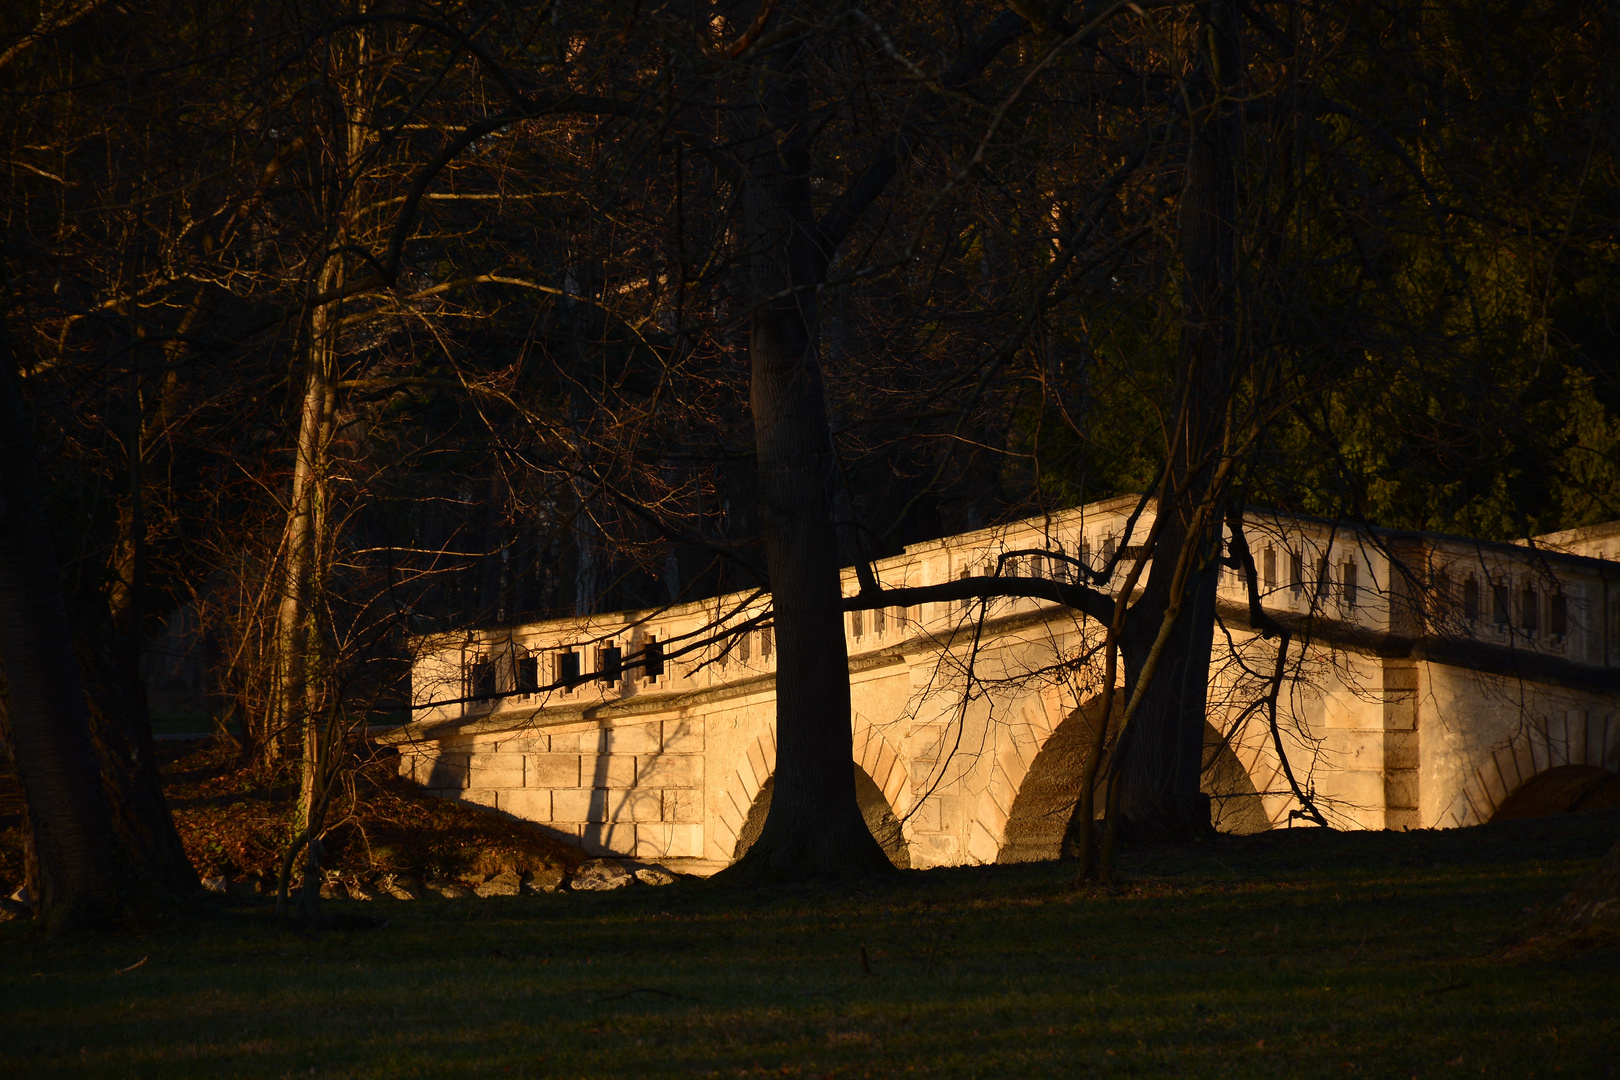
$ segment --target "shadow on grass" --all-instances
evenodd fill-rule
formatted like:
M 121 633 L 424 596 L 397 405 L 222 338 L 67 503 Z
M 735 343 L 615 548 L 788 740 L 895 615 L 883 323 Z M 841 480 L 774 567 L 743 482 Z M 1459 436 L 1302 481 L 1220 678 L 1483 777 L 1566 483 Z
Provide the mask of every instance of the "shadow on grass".
M 721 890 L 696 881 L 595 894 L 325 905 L 387 924 L 362 931 L 282 925 L 257 910 L 227 908 L 185 932 L 47 944 L 14 927 L 0 927 L 0 975 L 7 1070 L 32 1076 L 476 1075 L 1071 1076 L 1086 1074 L 1227 1076 L 1604 1075 L 1620 1042 L 1620 956 L 1601 949 L 1502 963 L 1498 944 L 1563 895 L 1620 832 L 1620 812 L 1603 812 L 1442 833 L 1370 834 L 1282 833 L 1125 853 L 1117 889 L 1074 888 L 1070 865 L 1030 864 L 910 872 L 874 885 Z

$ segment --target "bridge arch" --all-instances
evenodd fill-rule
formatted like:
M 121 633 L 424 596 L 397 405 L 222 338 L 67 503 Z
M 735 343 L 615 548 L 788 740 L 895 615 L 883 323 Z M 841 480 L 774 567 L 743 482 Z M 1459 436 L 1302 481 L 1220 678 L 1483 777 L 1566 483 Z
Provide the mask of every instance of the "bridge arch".
M 984 861 L 1020 863 L 1058 858 L 1072 813 L 1081 796 L 1081 770 L 1089 753 L 1102 707 L 1102 695 L 1093 696 L 1049 728 L 1030 753 L 1015 753 L 998 758 L 999 775 L 981 799 L 974 837 L 983 837 L 974 855 Z M 1263 832 L 1272 825 L 1251 773 L 1265 763 L 1258 758 L 1246 764 L 1216 729 L 1204 722 L 1204 792 L 1212 798 L 1213 824 L 1222 832 Z M 984 839 L 996 844 L 994 857 L 989 858 Z M 1115 698 L 1115 722 L 1124 706 Z M 1025 722 L 1036 707 L 1032 702 L 1025 712 Z M 1054 701 L 1041 701 L 1048 709 Z
M 1567 764 L 1552 767 L 1532 777 L 1508 795 L 1492 814 L 1491 822 L 1537 817 L 1576 811 L 1620 806 L 1620 774 L 1598 766 L 1582 764 Z
M 880 730 L 858 713 L 854 713 L 854 744 L 853 765 L 858 803 L 869 828 L 896 866 L 907 869 L 912 863 L 900 822 L 910 798 L 909 775 L 899 751 Z M 716 833 L 710 846 L 710 855 L 735 862 L 758 837 L 769 809 L 776 761 L 775 724 L 767 726 L 748 748 L 737 768 L 728 775 L 722 786 Z
M 1528 721 L 1509 737 L 1493 747 L 1468 774 L 1461 790 L 1438 823 L 1441 827 L 1474 825 L 1490 821 L 1570 809 L 1588 795 L 1586 781 L 1594 788 L 1603 780 L 1602 774 L 1620 774 L 1620 725 L 1614 713 L 1572 708 Z
M 1031 693 L 1018 700 L 1006 718 L 999 723 L 988 782 L 978 800 L 969 830 L 967 855 L 971 861 L 983 864 L 998 862 L 1010 816 L 1031 769 L 1061 723 L 1079 709 L 1066 708 L 1059 687 L 1051 686 Z

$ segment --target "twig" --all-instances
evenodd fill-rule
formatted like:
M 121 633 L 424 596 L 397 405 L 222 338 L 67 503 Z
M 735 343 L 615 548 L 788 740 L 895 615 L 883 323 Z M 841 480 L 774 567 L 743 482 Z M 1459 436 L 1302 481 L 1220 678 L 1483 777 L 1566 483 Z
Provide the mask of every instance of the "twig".
M 115 969 L 114 974 L 122 974 L 130 972 L 139 968 L 147 963 L 149 956 L 144 956 L 139 960 L 127 967 L 119 969 Z

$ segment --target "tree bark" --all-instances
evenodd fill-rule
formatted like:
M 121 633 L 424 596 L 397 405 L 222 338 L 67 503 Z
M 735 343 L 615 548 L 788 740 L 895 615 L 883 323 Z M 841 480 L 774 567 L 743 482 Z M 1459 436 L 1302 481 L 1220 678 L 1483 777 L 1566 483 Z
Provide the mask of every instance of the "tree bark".
M 816 289 L 830 260 L 816 225 L 809 183 L 807 95 L 803 82 L 804 46 L 773 62 L 762 93 L 756 147 L 744 193 L 744 242 L 751 253 L 750 392 L 756 443 L 760 508 L 776 631 L 777 764 L 771 808 L 757 843 L 720 878 L 735 883 L 872 876 L 894 872 L 891 863 L 868 829 L 859 809 L 851 764 L 853 756 L 849 678 L 837 536 L 832 514 L 835 466 L 819 359 Z
M 91 734 L 100 767 L 102 782 L 114 825 L 133 867 L 170 893 L 182 893 L 199 888 L 198 876 L 180 839 L 162 789 L 144 686 L 138 669 L 139 657 L 125 636 L 120 634 L 105 646 L 100 658 L 89 658 L 85 666 Z
M 301 748 L 299 827 L 308 827 L 316 801 L 317 776 L 323 740 L 319 731 L 319 679 L 312 681 L 310 667 L 312 645 L 319 641 L 310 604 L 318 571 L 327 498 L 327 453 L 335 407 L 334 370 L 334 312 L 320 306 L 311 315 L 309 370 L 301 415 L 293 489 L 293 510 L 289 522 L 285 573 L 277 631 L 280 673 L 277 718 L 282 732 L 298 738 Z M 339 283 L 335 257 L 320 278 L 322 288 Z
M 81 646 L 93 742 L 114 824 L 134 868 L 173 894 L 198 889 L 199 879 L 181 841 L 162 790 L 162 778 L 157 765 L 145 684 L 141 672 L 141 597 L 145 588 L 146 538 L 143 466 L 146 442 L 146 423 L 138 374 L 131 396 L 132 413 L 127 452 L 129 463 L 128 504 L 120 518 L 119 534 L 110 574 L 112 586 L 103 606 L 99 588 L 81 600 L 86 615 Z M 187 329 L 196 310 L 195 304 L 180 326 Z
M 24 789 L 39 875 L 38 913 L 49 933 L 122 920 L 135 885 L 106 801 L 90 731 L 87 704 L 70 631 L 60 571 L 52 543 L 32 444 L 30 416 L 7 348 L 0 353 L 0 665 L 4 668 L 9 699 L 8 713 L 18 775 Z
M 1229 0 L 1217 0 L 1208 7 L 1203 28 L 1198 93 L 1179 212 L 1183 271 L 1179 428 L 1172 452 L 1166 490 L 1183 492 L 1157 511 L 1169 518 L 1163 523 L 1145 593 L 1133 608 L 1121 645 L 1128 687 L 1133 688 L 1172 598 L 1177 561 L 1184 545 L 1191 545 L 1192 569 L 1185 580 L 1180 613 L 1157 671 L 1145 691 L 1137 717 L 1121 738 L 1120 825 L 1126 836 L 1161 841 L 1196 839 L 1211 832 L 1208 798 L 1200 792 L 1203 731 L 1219 569 L 1220 526 L 1229 473 L 1216 469 L 1228 432 L 1226 419 L 1236 368 L 1236 158 L 1239 114 L 1231 95 L 1240 69 L 1236 13 Z

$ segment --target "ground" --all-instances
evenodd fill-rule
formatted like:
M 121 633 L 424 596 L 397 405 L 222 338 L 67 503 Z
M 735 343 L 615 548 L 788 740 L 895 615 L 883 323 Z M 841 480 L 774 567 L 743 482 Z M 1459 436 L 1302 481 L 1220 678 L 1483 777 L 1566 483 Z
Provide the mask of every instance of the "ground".
M 875 887 L 730 891 L 697 881 L 600 893 L 466 900 L 343 902 L 328 907 L 388 921 L 366 930 L 311 932 L 281 925 L 255 907 L 220 905 L 192 926 L 143 937 L 104 936 L 45 943 L 22 922 L 0 927 L 0 1072 L 31 1076 L 605 1076 L 609 1075 L 1067 1077 L 1080 1075 L 1299 1076 L 1612 1076 L 1620 1054 L 1620 949 L 1610 936 L 1515 948 L 1620 834 L 1620 811 L 1607 810 L 1447 832 L 1334 834 L 1297 830 L 1125 854 L 1117 889 L 1075 888 L 1070 867 L 1060 863 L 912 871 Z
M 585 857 L 579 850 L 551 839 L 529 825 L 472 806 L 431 797 L 395 775 L 397 757 L 393 751 L 366 747 L 361 752 L 365 760 L 334 805 L 324 865 L 348 878 L 366 878 L 388 873 L 481 880 L 503 870 L 533 871 L 547 866 L 573 867 Z M 236 882 L 273 874 L 287 838 L 296 782 L 290 767 L 266 773 L 238 768 L 234 750 L 201 739 L 157 742 L 168 800 L 183 843 L 202 877 L 225 876 Z M 22 795 L 12 772 L 0 768 L 0 886 L 7 896 L 22 880 Z

